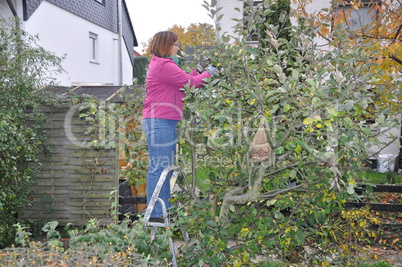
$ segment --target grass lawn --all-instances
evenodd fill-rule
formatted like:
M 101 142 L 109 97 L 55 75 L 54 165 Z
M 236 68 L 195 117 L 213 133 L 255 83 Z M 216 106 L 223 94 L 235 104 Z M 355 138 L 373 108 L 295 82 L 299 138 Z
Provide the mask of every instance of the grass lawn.
M 358 175 L 360 179 L 368 182 L 374 184 L 389 184 L 402 185 L 402 173 L 382 173 L 370 170 L 359 172 Z

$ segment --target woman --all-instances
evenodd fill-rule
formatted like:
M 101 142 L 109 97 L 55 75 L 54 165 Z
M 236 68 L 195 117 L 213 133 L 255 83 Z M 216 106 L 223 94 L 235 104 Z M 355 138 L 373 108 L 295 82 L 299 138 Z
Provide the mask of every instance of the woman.
M 174 164 L 177 138 L 176 128 L 177 124 L 183 118 L 183 102 L 182 100 L 185 95 L 182 88 L 188 83 L 192 86 L 200 87 L 204 83 L 203 79 L 210 77 L 216 69 L 211 67 L 206 71 L 200 73 L 195 69 L 189 74 L 179 68 L 177 64 L 177 54 L 179 50 L 178 37 L 175 33 L 168 31 L 155 33 L 150 45 L 152 56 L 149 66 L 146 81 L 146 95 L 143 110 L 143 129 L 147 138 L 149 157 L 149 166 L 147 180 L 147 201 L 149 203 L 156 185 L 162 172 L 165 168 Z M 167 209 L 171 206 L 169 201 L 170 197 L 170 182 L 168 177 L 162 188 L 159 196 L 165 203 Z M 162 208 L 159 202 L 157 202 L 151 215 L 150 221 L 162 222 L 163 218 Z

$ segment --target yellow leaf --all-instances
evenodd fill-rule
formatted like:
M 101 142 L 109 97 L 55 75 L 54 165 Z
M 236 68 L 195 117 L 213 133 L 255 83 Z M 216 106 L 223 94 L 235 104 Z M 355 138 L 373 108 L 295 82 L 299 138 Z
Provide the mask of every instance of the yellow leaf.
M 312 123 L 313 121 L 313 119 L 311 118 L 306 118 L 303 120 L 303 124 L 306 125 L 308 125 Z
M 378 65 L 382 65 L 382 64 L 384 60 L 383 56 L 379 56 L 376 61 L 376 62 Z
M 267 206 L 269 206 L 273 205 L 278 201 L 276 199 L 272 199 L 268 201 L 267 202 Z

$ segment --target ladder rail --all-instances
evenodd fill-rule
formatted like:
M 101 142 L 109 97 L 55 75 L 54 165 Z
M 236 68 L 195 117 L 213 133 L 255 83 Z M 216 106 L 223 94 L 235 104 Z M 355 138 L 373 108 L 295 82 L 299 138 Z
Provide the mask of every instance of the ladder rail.
M 180 169 L 178 166 L 167 166 L 163 171 L 159 179 L 152 196 L 146 209 L 144 217 L 144 222 L 145 224 L 149 224 L 149 220 L 155 205 L 157 201 L 162 205 L 163 216 L 164 216 L 166 222 L 167 215 L 166 206 L 163 200 L 160 199 L 159 196 L 161 190 L 164 183 L 165 183 L 166 179 L 170 172 L 173 172 L 171 178 L 173 181 L 177 180 L 177 176 L 179 175 Z
M 177 166 L 169 166 L 164 169 L 157 183 L 154 191 L 145 212 L 143 223 L 147 226 L 152 227 L 151 234 L 151 240 L 155 239 L 155 233 L 158 227 L 163 227 L 167 229 L 169 226 L 169 218 L 167 213 L 166 206 L 165 202 L 159 197 L 160 192 L 165 182 L 168 175 L 172 172 L 171 178 L 170 178 L 173 183 L 170 184 L 171 190 L 175 181 L 176 181 L 180 171 L 180 168 Z M 157 222 L 150 222 L 149 220 L 155 205 L 158 201 L 161 204 L 164 221 L 163 223 Z M 172 256 L 172 261 L 173 267 L 177 267 L 177 263 L 175 254 L 175 250 L 173 240 L 171 235 L 169 235 L 168 240 L 170 249 Z

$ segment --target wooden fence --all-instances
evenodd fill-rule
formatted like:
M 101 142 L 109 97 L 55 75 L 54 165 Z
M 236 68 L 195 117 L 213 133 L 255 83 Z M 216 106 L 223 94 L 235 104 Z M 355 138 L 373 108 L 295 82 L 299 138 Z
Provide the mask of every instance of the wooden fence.
M 368 206 L 370 210 L 376 211 L 380 211 L 396 213 L 402 213 L 402 204 L 386 203 L 362 202 L 346 202 L 344 207 L 347 209 L 362 208 Z M 402 194 L 402 185 L 376 185 L 372 187 L 372 192 L 387 193 L 397 193 Z M 391 223 L 393 224 L 385 223 L 381 223 L 380 227 L 388 229 L 400 231 L 402 228 L 402 223 Z M 368 194 L 366 191 L 367 185 L 359 185 L 356 192 L 361 195 Z
M 106 224 L 111 222 L 111 205 L 113 201 L 117 201 L 118 177 L 118 149 L 101 149 L 97 150 L 82 146 L 85 139 L 84 135 L 86 128 L 83 120 L 79 118 L 78 109 L 64 106 L 44 106 L 43 110 L 49 121 L 43 125 L 47 135 L 46 147 L 39 157 L 41 163 L 40 172 L 35 179 L 34 190 L 32 196 L 33 206 L 24 208 L 22 217 L 38 222 L 47 222 L 55 219 L 61 225 L 72 223 L 79 225 L 86 224 L 90 218 L 97 218 Z M 116 188 L 116 195 L 109 194 Z

